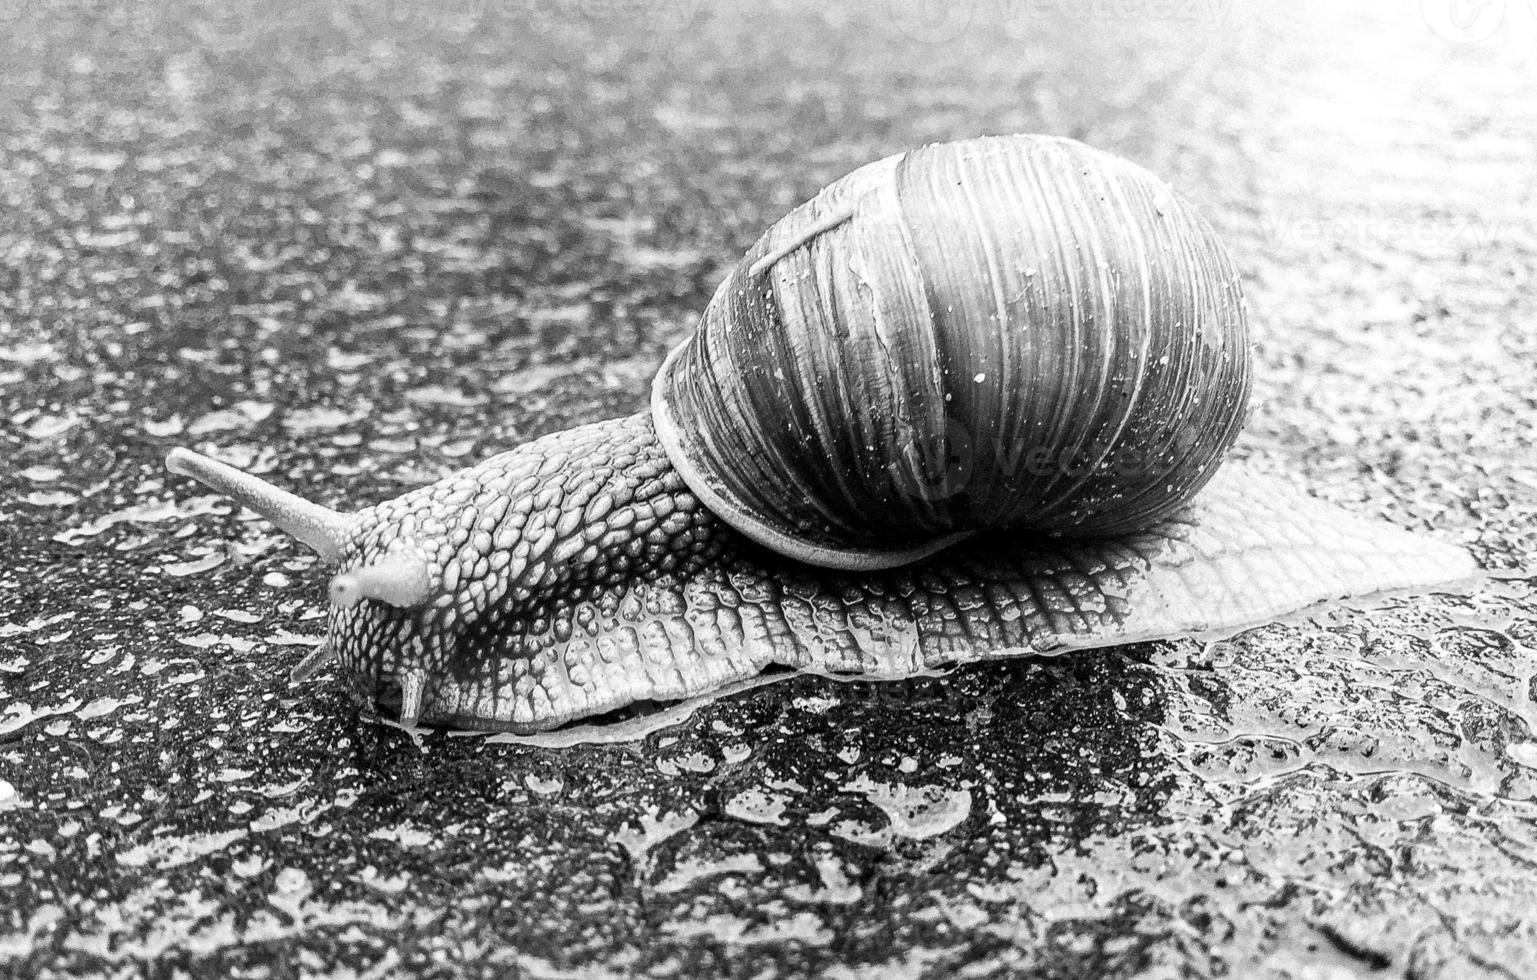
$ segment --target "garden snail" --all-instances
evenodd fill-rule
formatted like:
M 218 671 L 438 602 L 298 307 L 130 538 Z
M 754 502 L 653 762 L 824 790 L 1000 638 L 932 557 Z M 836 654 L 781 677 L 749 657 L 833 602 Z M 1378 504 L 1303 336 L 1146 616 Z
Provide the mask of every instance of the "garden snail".
M 1210 227 L 1163 183 L 1135 165 L 1070 140 L 1017 135 L 939 144 L 874 162 L 837 181 L 771 227 L 718 289 L 694 335 L 669 355 L 653 383 L 651 411 L 549 435 L 392 500 L 347 515 L 311 503 L 207 457 L 175 448 L 166 465 L 234 497 L 337 564 L 326 643 L 293 671 L 301 679 L 334 658 L 364 694 L 405 721 L 520 730 L 545 728 L 641 699 L 673 699 L 712 690 L 773 665 L 891 677 L 946 663 L 1246 627 L 1328 598 L 1451 582 L 1476 571 L 1465 551 L 1348 514 L 1258 477 L 1218 467 L 1245 418 L 1250 369 L 1244 300 L 1236 272 Z

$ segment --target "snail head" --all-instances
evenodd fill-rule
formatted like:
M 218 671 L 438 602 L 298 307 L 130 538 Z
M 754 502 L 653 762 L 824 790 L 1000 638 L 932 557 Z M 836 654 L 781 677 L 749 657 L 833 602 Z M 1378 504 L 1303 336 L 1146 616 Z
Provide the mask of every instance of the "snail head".
M 246 506 L 309 547 L 337 569 L 328 586 L 329 617 L 326 641 L 292 670 L 294 680 L 306 680 L 334 659 L 350 671 L 361 694 L 398 711 L 403 724 L 414 724 L 421 711 L 431 670 L 446 654 L 445 641 L 454 631 L 446 628 L 469 603 L 449 585 L 462 578 L 443 557 L 452 555 L 453 532 L 443 523 L 443 496 L 454 489 L 447 481 L 350 514 L 315 504 L 239 469 L 179 447 L 166 456 L 166 465 L 172 472 L 192 478 Z
M 185 449 L 172 450 L 167 466 L 229 496 L 309 546 L 336 568 L 328 587 L 329 615 L 326 643 L 294 668 L 294 677 L 302 681 L 334 658 L 363 697 L 398 714 L 403 723 L 501 718 L 513 727 L 581 713 L 593 698 L 613 695 L 580 668 L 570 668 L 563 651 L 574 641 L 590 650 L 602 634 L 630 643 L 647 628 L 656 631 L 669 611 L 637 601 L 657 577 L 707 559 L 719 545 L 713 520 L 697 506 L 650 435 L 649 422 L 635 419 L 595 424 L 546 436 L 422 487 L 350 514 L 311 503 L 242 471 Z

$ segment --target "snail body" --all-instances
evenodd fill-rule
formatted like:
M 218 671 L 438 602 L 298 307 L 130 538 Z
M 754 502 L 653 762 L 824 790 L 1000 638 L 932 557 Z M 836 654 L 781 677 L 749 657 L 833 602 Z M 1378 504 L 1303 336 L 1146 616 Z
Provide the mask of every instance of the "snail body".
M 294 670 L 303 678 L 334 658 L 365 697 L 398 711 L 403 721 L 534 731 L 641 699 L 677 698 L 711 690 L 774 665 L 895 678 L 941 664 L 1248 626 L 1331 597 L 1450 582 L 1475 570 L 1464 551 L 1346 514 L 1240 470 L 1217 471 L 1244 421 L 1251 367 L 1241 286 L 1224 249 L 1192 208 L 1145 170 L 1072 141 L 1021 136 L 934 145 L 859 168 L 774 225 L 717 290 L 695 334 L 668 357 L 653 385 L 650 411 L 549 435 L 415 491 L 348 515 L 320 507 L 197 453 L 173 449 L 167 466 L 232 495 L 337 563 L 326 644 Z

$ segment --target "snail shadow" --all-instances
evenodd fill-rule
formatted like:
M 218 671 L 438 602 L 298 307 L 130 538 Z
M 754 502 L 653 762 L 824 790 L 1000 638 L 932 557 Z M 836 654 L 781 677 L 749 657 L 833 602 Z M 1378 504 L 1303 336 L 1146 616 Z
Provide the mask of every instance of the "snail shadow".
M 1169 699 L 1158 673 L 1146 661 L 1149 643 L 1050 656 L 1020 657 L 959 666 L 941 676 L 895 681 L 832 681 L 825 678 L 801 678 L 798 688 L 830 702 L 813 720 L 798 718 L 794 688 L 783 693 L 792 699 L 783 710 L 787 727 L 860 749 L 859 757 L 880 760 L 896 757 L 897 776 L 911 783 L 969 784 L 982 809 L 1002 814 L 1011 826 L 1042 829 L 1070 810 L 1076 837 L 1092 833 L 1107 820 L 1123 821 L 1135 814 L 1154 819 L 1180 771 L 1159 747 Z M 810 701 L 812 712 L 822 708 L 820 701 Z
M 353 733 L 353 764 L 378 793 L 393 797 L 402 787 L 446 803 L 442 796 L 485 795 L 496 784 L 551 770 L 566 773 L 562 803 L 593 806 L 617 796 L 708 796 L 725 788 L 766 783 L 794 787 L 788 807 L 807 818 L 806 833 L 821 833 L 811 815 L 840 805 L 853 814 L 850 797 L 865 780 L 895 780 L 916 791 L 965 788 L 972 802 L 962 836 L 982 834 L 990 814 L 1001 814 L 1021 846 L 1058 848 L 1156 820 L 1181 771 L 1159 746 L 1169 698 L 1147 656 L 1152 643 L 1122 647 L 972 663 L 929 675 L 899 680 L 870 680 L 777 670 L 723 692 L 685 702 L 646 702 L 534 736 L 402 729 L 395 723 L 359 714 Z

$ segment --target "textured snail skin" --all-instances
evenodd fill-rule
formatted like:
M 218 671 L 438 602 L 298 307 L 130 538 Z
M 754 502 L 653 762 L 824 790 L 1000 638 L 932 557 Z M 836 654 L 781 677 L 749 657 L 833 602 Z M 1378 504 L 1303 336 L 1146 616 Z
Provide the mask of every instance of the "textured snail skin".
M 432 593 L 419 607 L 401 609 L 376 600 L 332 607 L 327 645 L 362 694 L 394 710 L 403 686 L 420 691 L 420 722 L 486 729 L 534 731 L 645 699 L 675 699 L 713 690 L 772 665 L 891 678 L 949 663 L 1098 646 L 1252 625 L 1329 598 L 1451 582 L 1476 572 L 1467 553 L 1379 522 L 1363 520 L 1269 481 L 1229 467 L 1184 512 L 1143 532 L 1099 540 L 996 535 L 903 568 L 861 573 L 818 568 L 780 557 L 744 537 L 699 505 L 659 446 L 648 414 L 558 432 L 347 518 L 341 573 L 401 553 L 424 555 Z

